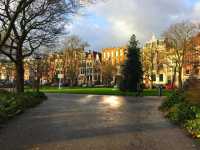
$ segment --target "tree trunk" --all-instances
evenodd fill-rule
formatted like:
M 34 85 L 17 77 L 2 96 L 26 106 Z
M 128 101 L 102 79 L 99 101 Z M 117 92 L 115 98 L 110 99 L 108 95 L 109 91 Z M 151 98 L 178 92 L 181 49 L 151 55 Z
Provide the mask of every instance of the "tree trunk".
M 150 89 L 153 89 L 153 75 L 154 77 L 153 68 L 154 70 L 153 58 L 152 60 L 151 64 L 152 62 L 151 66 L 151 70 L 150 77 L 151 75 L 150 85 Z
M 38 59 L 37 66 L 37 73 L 36 86 L 36 92 L 39 92 L 40 84 L 40 66 L 39 68 L 40 63 Z
M 73 79 L 70 79 L 70 87 L 73 87 Z
M 180 90 L 182 87 L 182 67 L 179 67 L 179 75 L 178 76 L 179 88 Z
M 150 89 L 153 89 L 153 75 L 154 77 L 153 71 L 151 71 L 151 75 L 149 76 L 151 76 L 150 83 Z
M 23 59 L 19 58 L 21 59 L 17 59 L 17 62 L 15 63 L 16 67 L 16 92 L 19 93 L 23 93 L 24 91 L 24 68 Z
M 175 85 L 176 77 L 177 68 L 177 64 L 176 64 L 174 69 L 172 81 L 172 85 L 174 86 Z

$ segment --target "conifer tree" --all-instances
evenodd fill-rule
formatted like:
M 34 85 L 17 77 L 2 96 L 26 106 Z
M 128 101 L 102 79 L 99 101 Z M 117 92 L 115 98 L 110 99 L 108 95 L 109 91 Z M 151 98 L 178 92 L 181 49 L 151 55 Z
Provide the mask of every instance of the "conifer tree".
M 140 52 L 139 43 L 136 39 L 136 36 L 134 35 L 132 35 L 130 40 L 129 43 L 128 48 L 127 59 L 122 67 L 122 79 L 120 85 L 120 89 L 123 91 L 129 91 L 136 92 L 137 90 L 138 84 L 139 86 L 142 82 L 143 77 L 142 66 L 140 55 Z

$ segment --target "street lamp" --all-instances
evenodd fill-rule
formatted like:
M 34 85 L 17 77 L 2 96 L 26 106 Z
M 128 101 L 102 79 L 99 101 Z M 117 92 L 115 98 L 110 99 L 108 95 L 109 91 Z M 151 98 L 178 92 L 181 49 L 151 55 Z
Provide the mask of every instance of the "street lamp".
M 36 80 L 36 92 L 39 92 L 40 82 L 40 60 L 42 59 L 40 54 L 36 54 L 35 56 L 36 64 L 37 62 L 36 73 L 37 73 L 36 76 L 37 77 Z

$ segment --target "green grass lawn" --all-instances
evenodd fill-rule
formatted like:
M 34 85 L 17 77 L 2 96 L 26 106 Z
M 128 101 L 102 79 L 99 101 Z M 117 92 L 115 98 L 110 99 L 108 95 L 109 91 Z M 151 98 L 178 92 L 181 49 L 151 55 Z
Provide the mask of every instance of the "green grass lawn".
M 136 94 L 137 93 L 129 92 L 123 92 L 118 89 L 110 88 L 69 88 L 63 87 L 60 89 L 57 88 L 59 87 L 45 87 L 41 88 L 41 91 L 47 93 L 59 93 L 76 94 L 86 94 L 103 95 L 114 95 L 131 96 L 135 96 Z M 158 90 L 156 89 L 151 90 L 147 89 L 143 92 L 144 97 L 145 96 L 158 96 Z M 165 96 L 169 95 L 171 91 L 163 90 L 163 96 Z

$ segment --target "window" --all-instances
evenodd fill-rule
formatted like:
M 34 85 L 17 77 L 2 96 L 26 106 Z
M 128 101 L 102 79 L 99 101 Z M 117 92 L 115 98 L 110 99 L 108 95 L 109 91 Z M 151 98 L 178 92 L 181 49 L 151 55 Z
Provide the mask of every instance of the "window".
M 118 57 L 118 50 L 116 50 L 116 57 Z
M 189 73 L 190 75 L 190 70 L 188 68 L 186 71 L 187 76 Z
M 114 56 L 114 52 L 112 50 L 112 59 Z
M 120 55 L 123 56 L 123 49 L 120 50 Z
M 152 81 L 156 81 L 156 76 L 157 75 L 153 74 L 152 79 Z
M 104 58 L 106 58 L 106 53 L 104 51 Z
M 114 65 L 114 59 L 112 59 L 112 65 Z
M 108 59 L 110 57 L 110 53 L 108 51 L 107 55 Z
M 198 75 L 199 73 L 199 69 L 197 69 L 199 68 L 195 69 L 195 74 Z
M 165 67 L 164 66 L 163 64 L 159 64 L 158 68 L 161 70 Z
M 163 82 L 164 78 L 163 80 L 163 74 L 160 74 L 159 77 L 159 81 L 162 82 Z

